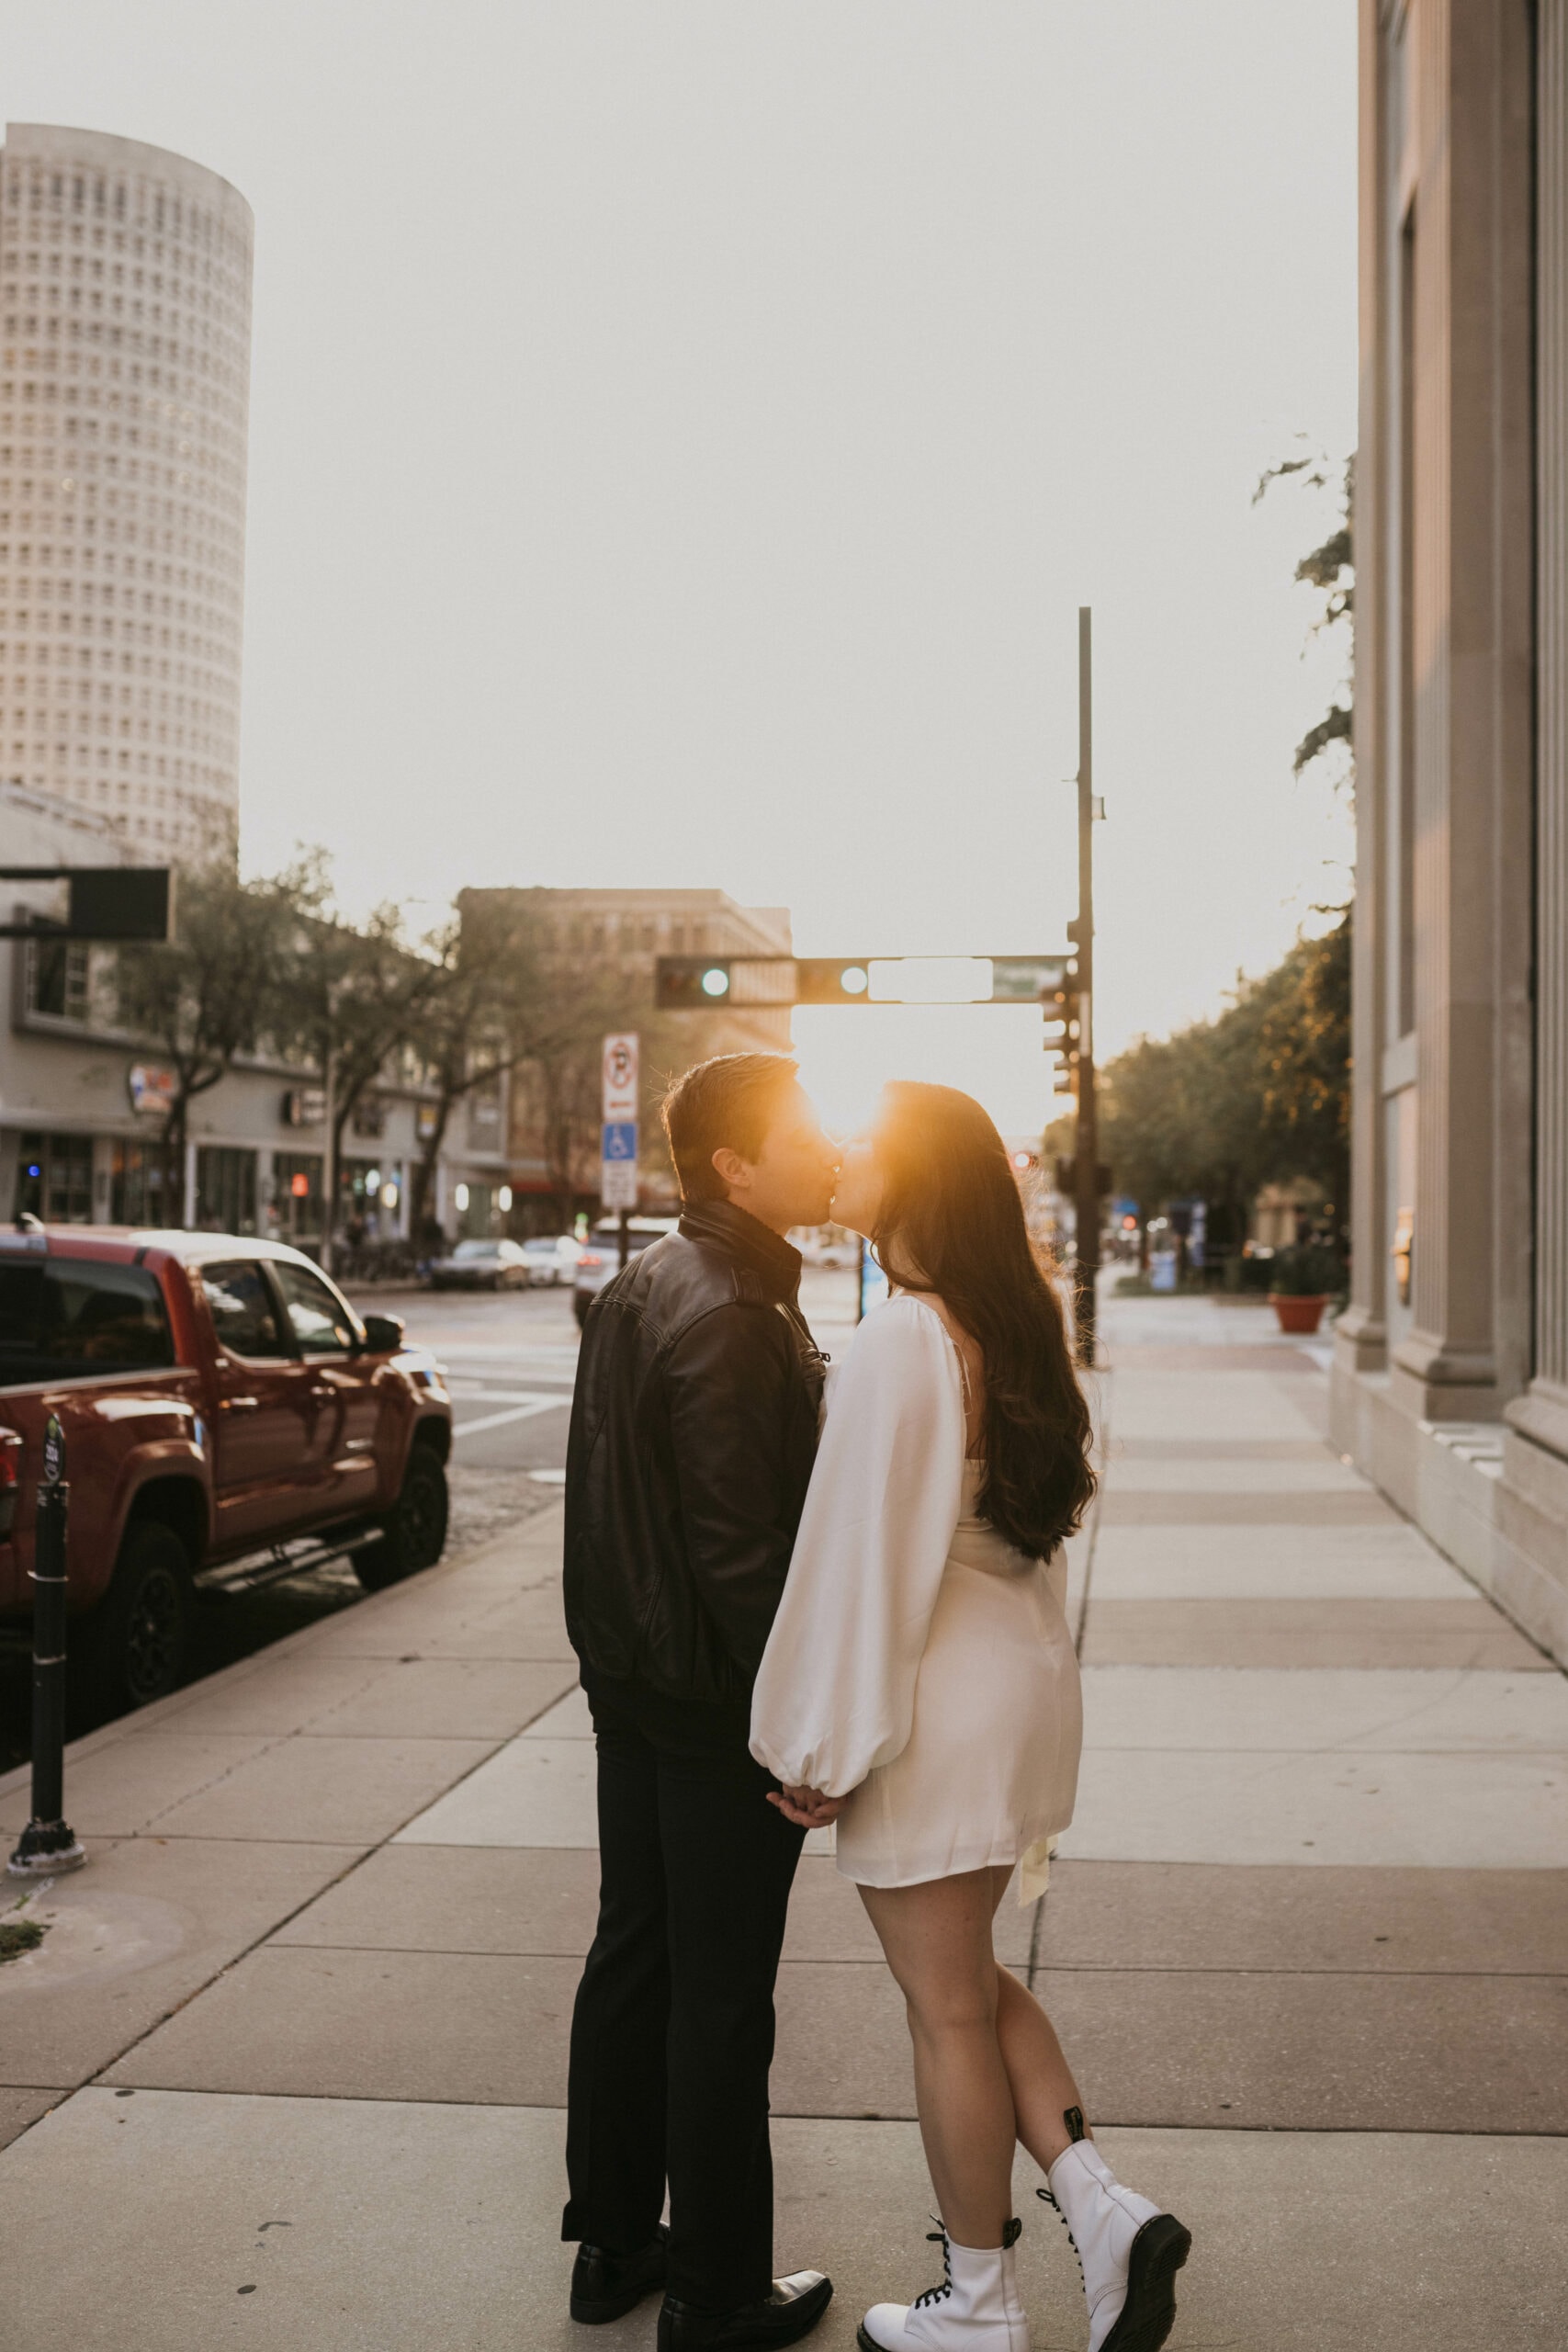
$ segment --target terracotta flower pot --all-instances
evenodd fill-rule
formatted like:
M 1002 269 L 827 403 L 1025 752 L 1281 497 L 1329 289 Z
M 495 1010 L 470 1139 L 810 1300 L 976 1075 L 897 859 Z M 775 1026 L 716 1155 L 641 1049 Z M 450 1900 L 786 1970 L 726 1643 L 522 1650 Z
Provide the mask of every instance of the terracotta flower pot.
M 1273 1306 L 1281 1332 L 1306 1336 L 1317 1332 L 1327 1300 L 1326 1295 L 1302 1296 L 1269 1294 L 1269 1302 Z

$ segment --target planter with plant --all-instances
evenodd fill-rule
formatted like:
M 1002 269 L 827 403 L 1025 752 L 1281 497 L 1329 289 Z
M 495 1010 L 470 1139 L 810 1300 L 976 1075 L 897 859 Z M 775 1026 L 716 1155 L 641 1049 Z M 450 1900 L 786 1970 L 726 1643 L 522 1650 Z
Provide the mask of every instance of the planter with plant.
M 1316 1331 L 1328 1301 L 1343 1286 L 1343 1268 L 1337 1253 L 1325 1244 L 1308 1241 L 1277 1251 L 1270 1264 L 1271 1285 L 1269 1295 L 1281 1331 L 1303 1336 Z

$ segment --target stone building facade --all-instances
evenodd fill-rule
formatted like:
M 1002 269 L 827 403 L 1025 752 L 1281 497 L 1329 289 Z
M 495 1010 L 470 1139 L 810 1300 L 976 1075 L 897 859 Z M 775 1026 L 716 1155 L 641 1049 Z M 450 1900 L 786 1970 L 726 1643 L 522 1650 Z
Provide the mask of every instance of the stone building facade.
M 1358 871 L 1355 917 L 1353 1299 L 1337 1329 L 1332 1406 L 1337 1440 L 1417 1523 L 1559 1657 L 1568 1659 L 1568 0 L 1360 0 L 1360 446 L 1356 495 Z
M 652 1213 L 672 1213 L 679 1202 L 656 1114 L 659 1096 L 671 1075 L 705 1055 L 741 1050 L 790 1051 L 789 1008 L 732 1004 L 700 1014 L 655 1012 L 655 963 L 660 955 L 791 956 L 793 949 L 789 910 L 746 908 L 717 888 L 536 888 L 515 892 L 465 891 L 463 907 L 491 898 L 514 898 L 525 904 L 546 960 L 558 981 L 580 991 L 587 1019 L 582 1040 L 497 1082 L 493 1101 L 473 1100 L 467 1114 L 472 1141 L 475 1118 L 488 1116 L 505 1136 L 502 1157 L 468 1179 L 468 1222 L 478 1231 L 502 1182 L 512 1199 L 507 1222 L 518 1233 L 547 1229 L 568 1207 L 593 1212 L 599 1178 L 600 1032 L 634 1029 L 642 1038 L 641 1206 Z
M 321 1238 L 325 1163 L 324 1097 L 319 1071 L 261 1054 L 239 1060 L 212 1089 L 193 1100 L 178 1202 L 169 1200 L 158 1047 L 119 1025 L 112 948 L 74 942 L 17 939 L 0 943 L 0 1217 L 29 1212 L 51 1223 L 159 1226 L 181 1207 L 186 1222 L 206 1229 L 264 1234 L 315 1250 Z M 424 1152 L 433 1103 L 426 1090 L 392 1070 L 350 1119 L 337 1167 L 339 1238 L 359 1231 L 376 1241 L 407 1238 L 415 1166 Z M 149 862 L 110 823 L 73 803 L 0 782 L 0 865 L 93 865 Z M 448 1225 L 460 1223 L 455 1194 L 465 1171 L 446 1150 L 436 1161 L 436 1205 Z M 0 885 L 7 922 L 49 910 L 45 885 Z
M 152 855 L 198 855 L 231 833 L 237 811 L 253 226 L 249 205 L 229 183 L 190 160 L 127 139 L 39 124 L 10 124 L 0 158 L 0 776 L 88 808 Z

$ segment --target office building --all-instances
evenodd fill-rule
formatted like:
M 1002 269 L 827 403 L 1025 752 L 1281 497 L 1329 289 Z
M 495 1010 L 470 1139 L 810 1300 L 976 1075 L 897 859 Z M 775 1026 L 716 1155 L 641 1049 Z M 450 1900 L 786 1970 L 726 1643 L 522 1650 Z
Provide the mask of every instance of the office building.
M 790 1051 L 789 1008 L 725 1004 L 700 1014 L 656 1013 L 653 1002 L 655 965 L 660 955 L 791 956 L 793 949 L 789 910 L 746 908 L 717 888 L 536 888 L 511 891 L 467 891 L 460 896 L 463 908 L 489 899 L 514 899 L 529 919 L 540 955 L 567 1002 L 579 991 L 586 1017 L 582 1035 L 470 1099 L 467 1113 L 466 1217 L 470 1230 L 487 1230 L 502 1185 L 512 1204 L 508 1215 L 516 1230 L 540 1230 L 573 1211 L 595 1208 L 599 1175 L 600 1032 L 610 1029 L 636 1030 L 643 1039 L 642 1205 L 660 1214 L 674 1210 L 678 1196 L 655 1112 L 659 1095 L 671 1074 L 705 1055 L 743 1050 Z
M 0 778 L 85 807 L 152 856 L 197 856 L 231 838 L 237 808 L 253 222 L 246 201 L 219 175 L 182 157 L 117 136 L 36 124 L 9 125 L 0 167 Z
M 1568 0 L 1361 0 L 1360 255 L 1361 405 L 1355 517 L 1357 856 L 1353 994 L 1353 1288 L 1337 1335 L 1332 1410 L 1337 1441 L 1436 1542 L 1559 1658 L 1568 1660 Z

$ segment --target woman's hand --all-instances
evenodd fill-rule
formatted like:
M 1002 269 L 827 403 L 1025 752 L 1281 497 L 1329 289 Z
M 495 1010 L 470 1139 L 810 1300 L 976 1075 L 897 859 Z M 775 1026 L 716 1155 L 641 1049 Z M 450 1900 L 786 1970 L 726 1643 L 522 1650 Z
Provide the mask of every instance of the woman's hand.
M 784 1784 L 781 1792 L 768 1792 L 768 1802 L 774 1806 L 791 1822 L 808 1830 L 825 1827 L 836 1821 L 848 1798 L 833 1798 L 810 1786 Z

